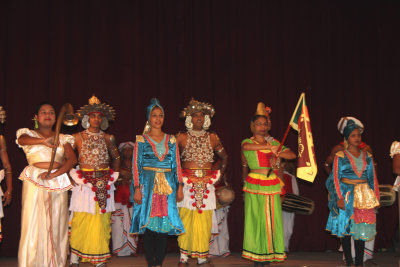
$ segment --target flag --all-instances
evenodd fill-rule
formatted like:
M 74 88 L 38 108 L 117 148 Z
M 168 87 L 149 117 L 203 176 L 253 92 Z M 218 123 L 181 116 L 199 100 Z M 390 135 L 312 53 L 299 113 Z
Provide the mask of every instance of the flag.
M 305 93 L 302 93 L 296 107 L 291 119 L 290 122 L 291 127 L 297 131 L 298 131 L 298 156 L 297 173 L 297 177 L 308 181 L 313 182 L 317 173 L 317 167 L 315 154 L 311 127 L 310 120 L 306 103 L 305 98 Z

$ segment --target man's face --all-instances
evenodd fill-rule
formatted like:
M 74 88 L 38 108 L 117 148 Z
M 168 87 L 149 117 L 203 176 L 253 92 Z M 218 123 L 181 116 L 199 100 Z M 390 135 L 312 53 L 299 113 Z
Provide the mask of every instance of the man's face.
M 196 130 L 202 130 L 203 128 L 204 123 L 205 119 L 205 114 L 202 112 L 196 112 L 191 115 L 192 117 L 193 129 Z
M 89 121 L 90 127 L 95 128 L 100 128 L 100 127 L 103 117 L 102 113 L 98 112 L 93 112 L 89 114 Z

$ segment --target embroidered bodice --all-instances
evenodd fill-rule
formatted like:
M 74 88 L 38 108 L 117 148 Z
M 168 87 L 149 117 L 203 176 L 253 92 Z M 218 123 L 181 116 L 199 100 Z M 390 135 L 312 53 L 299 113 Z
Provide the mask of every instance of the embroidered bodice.
M 259 150 L 255 151 L 249 150 L 244 150 L 243 153 L 247 161 L 248 167 L 249 165 L 250 170 L 259 169 L 270 169 L 271 167 L 271 160 L 274 156 L 273 152 L 270 150 Z M 272 145 L 276 146 L 280 145 L 279 141 L 271 137 L 265 140 Z M 242 141 L 242 145 L 245 143 L 258 144 L 256 141 L 251 138 L 249 138 Z M 282 151 L 285 151 L 286 147 L 282 145 Z
M 333 164 L 333 169 L 331 173 L 326 182 L 326 186 L 331 195 L 335 197 L 331 199 L 343 198 L 342 192 L 346 186 L 346 185 L 341 182 L 341 179 L 344 178 L 352 180 L 366 180 L 370 188 L 375 191 L 378 197 L 379 192 L 378 187 L 378 183 L 373 164 L 372 156 L 367 152 L 361 150 L 361 153 L 357 160 L 358 161 L 362 161 L 357 163 L 354 157 L 346 150 L 337 152 Z
M 196 162 L 201 167 L 208 163 L 212 163 L 214 154 L 211 144 L 210 138 L 210 134 L 205 131 L 187 131 L 187 143 L 182 153 L 182 161 L 189 162 Z
M 29 165 L 32 165 L 36 163 L 43 162 L 50 162 L 51 160 L 52 148 L 44 145 L 26 145 L 22 146 L 18 143 L 18 139 L 21 135 L 26 134 L 31 137 L 42 138 L 36 131 L 27 128 L 23 128 L 18 130 L 16 134 L 17 138 L 16 142 L 19 147 L 22 148 L 26 155 L 27 160 Z M 59 138 L 60 142 L 56 152 L 55 158 L 55 162 L 62 163 L 64 156 L 64 144 L 69 143 L 72 145 L 74 144 L 74 137 L 70 135 L 59 134 Z
M 96 168 L 98 166 L 104 165 L 108 165 L 110 160 L 107 145 L 105 139 L 105 134 L 102 130 L 98 133 L 93 133 L 87 130 L 85 132 L 87 136 L 85 140 L 81 135 L 82 142 L 82 146 L 79 157 L 79 163 L 84 164 L 90 165 Z
M 164 134 L 164 136 L 161 142 L 157 142 L 150 137 L 150 136 L 146 134 L 146 137 L 150 139 L 155 146 L 155 154 L 156 152 L 159 156 L 160 157 L 165 154 L 166 150 L 165 142 L 167 135 L 168 134 Z
M 133 177 L 135 186 L 139 185 L 139 180 L 144 178 L 143 177 L 144 168 L 150 168 L 171 169 L 171 172 L 177 175 L 177 179 L 181 182 L 182 180 L 182 176 L 179 157 L 179 149 L 176 149 L 176 141 L 175 137 L 169 135 L 165 135 L 165 138 L 158 144 L 164 146 L 163 149 L 157 148 L 157 144 L 156 144 L 146 135 L 137 135 L 136 138 L 136 143 L 133 156 Z M 160 151 L 164 151 L 164 153 L 160 155 Z

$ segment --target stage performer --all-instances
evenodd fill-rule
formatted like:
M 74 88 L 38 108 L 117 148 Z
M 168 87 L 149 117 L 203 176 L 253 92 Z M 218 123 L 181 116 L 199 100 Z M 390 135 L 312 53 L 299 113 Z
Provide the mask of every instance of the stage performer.
M 118 148 L 121 156 L 121 164 L 119 177 L 115 184 L 116 189 L 115 194 L 115 206 L 116 210 L 112 213 L 111 219 L 112 237 L 113 254 L 117 254 L 119 256 L 128 256 L 136 253 L 138 237 L 129 235 L 131 225 L 132 213 L 132 203 L 129 202 L 130 194 L 130 186 L 132 182 L 132 158 L 134 146 L 134 142 L 125 142 L 120 144 Z
M 372 266 L 377 264 L 373 259 L 374 247 L 375 239 L 370 240 L 365 242 L 363 261 L 364 263 Z M 344 142 L 340 142 L 340 143 L 333 147 L 331 151 L 324 164 L 325 169 L 328 175 L 331 173 L 332 168 L 332 164 L 336 153 L 340 151 L 344 151 L 345 150 L 344 146 Z M 345 122 L 349 119 L 354 120 L 362 129 L 365 126 L 357 119 L 353 117 L 342 117 L 339 121 L 337 126 L 338 132 L 342 133 L 345 126 Z M 360 149 L 373 155 L 371 147 L 367 144 L 361 141 L 359 148 Z M 351 251 L 353 260 L 355 260 L 354 239 L 355 238 L 351 237 Z M 374 159 L 374 166 L 376 167 L 377 163 Z M 339 249 L 339 251 L 343 251 L 342 245 Z M 343 260 L 345 260 L 345 256 L 343 253 Z
M 82 122 L 82 126 L 85 130 L 74 135 L 75 139 L 75 145 L 79 154 L 79 169 L 72 169 L 70 173 L 71 177 L 75 180 L 76 184 L 72 190 L 70 210 L 72 212 L 70 246 L 71 246 L 71 266 L 79 266 L 79 258 L 84 262 L 89 262 L 94 265 L 103 267 L 111 255 L 109 248 L 109 244 L 111 233 L 111 212 L 115 210 L 114 199 L 114 183 L 117 179 L 119 174 L 120 158 L 118 150 L 114 136 L 103 132 L 109 127 L 109 122 L 115 120 L 115 112 L 113 108 L 101 102 L 96 96 L 89 99 L 89 104 L 82 107 L 78 111 L 78 115 Z M 110 156 L 112 159 L 112 169 L 110 169 Z
M 212 257 L 218 256 L 223 257 L 228 257 L 231 253 L 229 247 L 229 236 L 228 221 L 228 217 L 230 205 L 222 206 L 217 202 L 217 206 L 215 212 L 215 220 L 216 218 L 215 226 L 213 222 L 213 229 L 215 228 L 217 229 L 211 231 L 211 238 L 209 242 L 209 255 Z
M 217 196 L 216 207 L 215 212 L 215 216 L 216 222 L 213 215 L 213 225 L 211 233 L 211 238 L 209 242 L 209 253 L 210 257 L 218 257 L 216 256 L 224 257 L 228 257 L 231 253 L 229 248 L 229 244 L 230 236 L 229 238 L 228 220 L 228 216 L 230 208 L 230 205 L 221 205 L 220 201 L 219 201 Z M 222 164 L 221 159 L 219 159 L 214 162 L 212 169 L 220 169 Z M 215 186 L 216 196 L 219 188 L 224 186 L 224 184 L 220 182 Z M 224 180 L 227 180 L 226 175 Z M 228 183 L 225 184 L 228 185 Z
M 211 119 L 215 113 L 214 108 L 209 104 L 192 99 L 187 107 L 182 111 L 181 116 L 185 118 L 185 125 L 188 131 L 177 136 L 183 169 L 184 193 L 184 198 L 182 202 L 178 203 L 179 213 L 182 219 L 185 229 L 185 234 L 178 237 L 178 242 L 180 249 L 180 261 L 179 266 L 184 266 L 188 264 L 188 257 L 197 258 L 198 265 L 212 266 L 209 257 L 209 243 L 211 238 L 213 214 L 216 207 L 216 198 L 214 185 L 221 176 L 221 181 L 225 181 L 225 174 L 228 156 L 220 140 L 216 134 L 207 132 L 211 124 Z M 214 161 L 214 153 L 221 159 L 220 170 L 213 170 L 212 165 Z M 214 214 L 215 225 L 217 226 L 216 219 Z
M 183 200 L 182 177 L 179 155 L 175 137 L 164 133 L 162 129 L 164 121 L 164 110 L 158 99 L 152 99 L 146 110 L 146 115 L 147 121 L 143 135 L 137 135 L 136 138 L 133 160 L 133 182 L 131 186 L 131 202 L 134 202 L 131 228 L 130 232 L 134 234 L 143 234 L 143 240 L 146 259 L 149 266 L 161 266 L 164 259 L 168 235 L 179 235 L 185 232 L 177 207 L 177 201 Z
M 400 142 L 396 141 L 394 141 L 391 146 L 390 151 L 390 155 L 393 160 L 393 173 L 397 174 L 398 176 L 394 185 L 396 187 L 398 187 L 400 182 Z
M 251 119 L 250 127 L 254 137 L 243 140 L 242 143 L 243 174 L 248 173 L 245 169 L 250 168 L 250 173 L 244 179 L 244 186 L 243 186 L 245 206 L 244 236 L 242 257 L 254 261 L 254 265 L 262 266 L 267 265 L 271 262 L 279 262 L 285 259 L 282 218 L 281 203 L 281 199 L 280 194 L 283 194 L 282 188 L 283 184 L 278 176 L 278 169 L 275 168 L 277 160 L 281 158 L 292 159 L 297 157 L 290 149 L 283 146 L 279 153 L 278 150 L 280 143 L 269 135 L 271 127 L 271 121 L 270 117 L 271 109 L 260 102 L 257 107 L 257 111 Z
M 375 224 L 376 220 L 375 208 L 379 207 L 379 189 L 374 167 L 372 156 L 369 152 L 364 151 L 359 148 L 361 141 L 361 134 L 364 128 L 356 120 L 345 118 L 343 124 L 344 145 L 345 150 L 336 153 L 333 164 L 333 169 L 326 182 L 326 186 L 329 193 L 329 204 L 330 212 L 327 224 L 326 229 L 341 239 L 347 265 L 350 266 L 353 262 L 351 251 L 351 235 L 354 239 L 355 249 L 355 266 L 363 266 L 364 242 L 375 238 L 376 232 Z
M 67 265 L 68 243 L 68 196 L 67 192 L 72 186 L 70 179 L 66 173 L 76 164 L 77 160 L 72 148 L 75 139 L 70 135 L 59 134 L 59 144 L 54 144 L 55 133 L 52 128 L 56 120 L 55 110 L 50 103 L 41 103 L 36 110 L 34 118 L 35 122 L 35 130 L 24 128 L 17 130 L 17 144 L 25 153 L 29 165 L 23 170 L 19 178 L 23 181 L 21 223 L 21 235 L 18 254 L 18 266 L 22 267 L 45 266 L 63 266 Z M 57 147 L 52 173 L 47 172 L 51 160 L 52 150 Z
M 4 203 L 4 206 L 10 205 L 12 198 L 12 169 L 9 160 L 6 147 L 6 142 L 3 134 L 0 131 L 0 156 L 2 165 L 4 169 L 0 171 L 0 183 L 6 176 L 6 190 L 4 194 L 0 186 L 0 197 Z M 2 231 L 1 220 L 4 216 L 3 211 L 3 204 L 0 202 L 0 243 L 2 239 Z M 4 124 L 6 117 L 6 113 L 2 106 L 0 106 L 0 124 Z
M 295 174 L 296 174 L 296 162 L 292 161 L 282 160 L 281 167 L 283 172 L 283 176 L 284 188 L 285 193 L 290 193 L 295 195 L 299 195 L 299 190 Z M 293 231 L 294 226 L 295 212 L 287 212 L 283 210 L 282 213 L 283 224 L 284 236 L 284 240 L 285 252 L 289 252 L 289 247 L 290 241 Z

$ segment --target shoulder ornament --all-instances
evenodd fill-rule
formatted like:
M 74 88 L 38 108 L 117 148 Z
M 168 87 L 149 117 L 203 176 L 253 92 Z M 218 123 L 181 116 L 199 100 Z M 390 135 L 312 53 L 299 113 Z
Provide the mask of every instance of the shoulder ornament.
M 339 157 L 344 158 L 344 152 L 342 151 L 338 151 L 335 155 Z
M 141 135 L 136 135 L 136 142 L 144 143 L 145 141 L 143 136 Z

